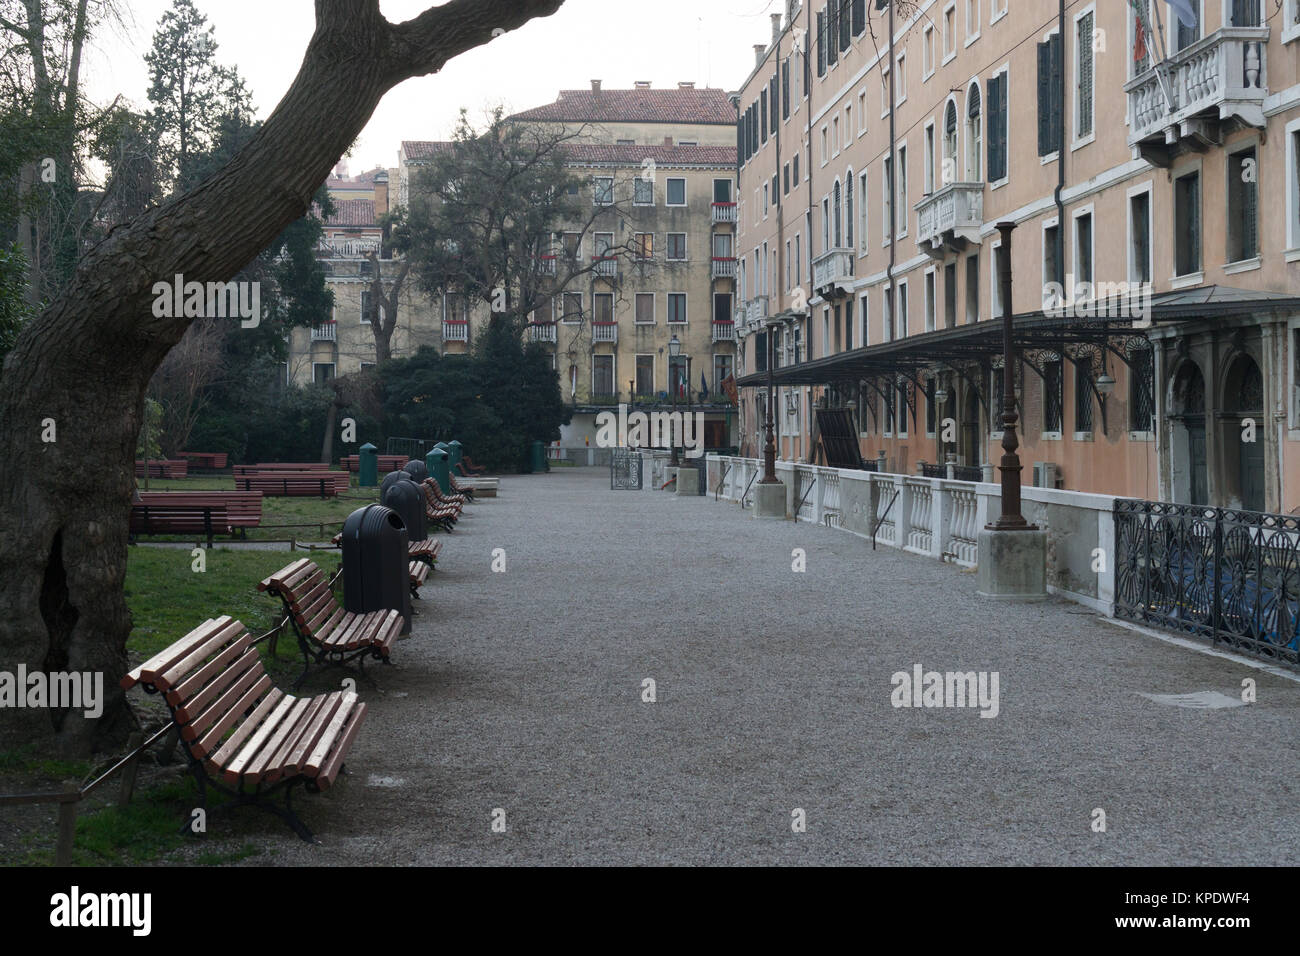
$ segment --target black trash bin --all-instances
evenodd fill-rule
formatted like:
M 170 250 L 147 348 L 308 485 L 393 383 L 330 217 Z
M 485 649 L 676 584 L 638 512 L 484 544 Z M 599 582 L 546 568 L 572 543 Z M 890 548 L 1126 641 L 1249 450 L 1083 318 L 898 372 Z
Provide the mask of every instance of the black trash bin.
M 402 470 L 408 474 L 417 484 L 423 481 L 429 477 L 427 466 L 424 461 L 420 460 L 412 459 L 403 466 Z
M 397 470 L 385 476 L 380 485 L 381 501 L 383 493 L 387 491 L 393 484 L 403 481 L 411 480 L 411 475 L 403 470 Z
M 428 537 L 424 495 L 418 485 L 409 480 L 393 482 L 381 495 L 381 504 L 399 513 L 407 530 L 408 541 L 422 541 Z
M 345 521 L 342 538 L 344 605 L 347 611 L 361 613 L 391 609 L 398 610 L 404 619 L 402 634 L 410 633 L 411 623 L 408 562 L 408 537 L 404 522 L 397 512 L 381 505 L 369 505 L 352 513 Z

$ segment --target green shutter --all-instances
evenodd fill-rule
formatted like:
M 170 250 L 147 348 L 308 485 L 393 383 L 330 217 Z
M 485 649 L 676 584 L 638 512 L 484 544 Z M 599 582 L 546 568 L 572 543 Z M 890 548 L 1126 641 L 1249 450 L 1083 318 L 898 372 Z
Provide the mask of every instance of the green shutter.
M 1051 135 L 1048 152 L 1059 151 L 1063 146 L 1063 120 L 1064 114 L 1062 97 L 1063 79 L 1063 38 L 1059 33 L 1050 38 L 1051 58 L 1050 93 L 1049 97 L 1051 122 Z
M 1044 156 L 1053 151 L 1050 146 L 1051 136 L 1051 96 L 1049 86 L 1051 71 L 1051 49 L 1049 43 L 1037 43 L 1037 109 L 1038 131 L 1038 156 Z M 992 176 L 992 158 L 990 158 L 990 172 Z M 995 99 L 990 92 L 990 100 Z
M 827 69 L 827 49 L 826 37 L 827 31 L 825 10 L 817 12 L 817 55 L 818 77 L 825 76 Z

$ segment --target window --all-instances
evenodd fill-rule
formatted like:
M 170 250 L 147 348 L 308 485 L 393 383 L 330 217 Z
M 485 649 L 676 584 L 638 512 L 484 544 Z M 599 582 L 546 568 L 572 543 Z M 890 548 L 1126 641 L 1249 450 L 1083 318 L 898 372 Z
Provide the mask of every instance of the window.
M 821 163 L 824 167 L 829 161 L 829 147 L 828 128 L 824 125 L 821 129 Z
M 769 184 L 765 182 L 762 188 L 762 214 L 764 219 L 768 218 L 770 202 L 769 189 Z
M 1180 276 L 1195 274 L 1201 271 L 1199 169 L 1177 178 L 1174 185 L 1174 219 L 1175 275 Z
M 1044 363 L 1043 398 L 1043 432 L 1058 436 L 1062 429 L 1063 389 L 1063 361 L 1059 358 Z
M 831 353 L 830 328 L 830 309 L 825 307 L 822 309 L 822 346 L 821 357 L 828 357 Z
M 783 167 L 783 172 L 782 191 L 783 195 L 788 195 L 790 188 L 790 164 L 786 163 Z
M 1094 12 L 1089 10 L 1077 16 L 1075 24 L 1076 36 L 1075 81 L 1074 138 L 1076 142 L 1086 140 L 1093 135 L 1094 105 Z
M 935 330 L 935 274 L 933 270 L 929 270 L 925 273 L 924 282 L 924 331 L 930 332 Z
M 1001 284 L 999 279 L 1004 257 L 1000 241 L 992 244 L 993 253 L 991 259 L 991 288 L 992 318 L 999 318 L 1003 316 L 1003 306 L 1001 300 Z
M 776 172 L 772 176 L 770 185 L 771 189 L 771 197 L 773 205 L 780 206 L 780 199 L 778 187 L 778 178 Z
M 835 249 L 843 246 L 842 237 L 841 190 L 840 181 L 836 180 L 833 185 L 832 196 L 832 230 Z
M 1130 283 L 1150 283 L 1152 279 L 1151 246 L 1151 192 L 1149 186 L 1141 191 L 1131 194 L 1129 198 L 1129 253 L 1128 258 Z
M 1252 146 L 1227 154 L 1227 259 L 1229 263 L 1253 259 L 1258 255 L 1258 169 L 1256 148 Z
M 732 201 L 732 181 L 729 179 L 713 179 L 713 202 L 718 203 L 728 203 Z
M 800 272 L 801 264 L 801 242 L 800 235 L 796 234 L 794 238 L 793 251 L 793 287 L 801 285 L 801 276 Z
M 683 178 L 668 178 L 666 182 L 666 205 L 671 206 L 684 206 L 687 204 L 686 193 L 686 180 Z
M 845 246 L 851 250 L 854 245 L 854 180 L 851 168 L 846 174 L 845 183 L 845 213 L 844 217 L 845 239 Z
M 571 232 L 567 232 L 563 234 L 563 247 L 566 257 L 571 261 L 577 261 L 581 256 L 581 241 L 582 237 L 581 233 Z
M 613 204 L 613 183 L 614 181 L 612 177 L 593 177 L 593 192 L 594 204 L 598 206 Z
M 369 325 L 372 306 L 372 292 L 369 290 L 362 290 L 360 294 L 360 324 Z
M 893 315 L 893 298 L 892 291 L 887 284 L 883 290 L 882 330 L 883 336 L 882 341 L 888 342 L 894 340 Z
M 593 397 L 612 397 L 615 393 L 614 381 L 615 383 L 614 365 L 615 355 L 593 355 L 592 362 L 592 380 L 591 393 Z
M 655 359 L 654 355 L 636 355 L 635 361 L 636 394 L 644 396 L 649 396 L 655 394 L 654 375 L 654 365 Z
M 896 435 L 902 439 L 908 436 L 909 386 L 900 382 L 896 387 L 897 399 L 895 406 L 897 412 Z
M 554 305 L 553 300 L 549 297 L 543 297 L 538 303 L 536 307 L 533 311 L 531 320 L 535 323 L 550 323 L 554 321 Z
M 899 237 L 906 236 L 908 231 L 909 211 L 907 164 L 907 145 L 899 145 L 898 150 L 898 164 L 899 212 L 897 223 L 897 233 Z
M 831 137 L 832 151 L 832 156 L 838 155 L 841 146 L 840 122 L 838 116 L 832 119 Z
M 1007 72 L 1003 71 L 987 80 L 988 117 L 987 130 L 988 140 L 988 179 L 994 183 L 1007 178 Z
M 1137 77 L 1150 70 L 1152 65 L 1151 56 L 1152 39 L 1145 35 L 1145 29 L 1139 20 L 1136 6 L 1141 6 L 1145 22 L 1149 24 L 1154 23 L 1151 13 L 1150 0 L 1130 0 L 1129 4 L 1133 11 L 1128 15 L 1129 35 L 1132 54 L 1129 58 L 1130 64 L 1130 77 Z M 1172 19 L 1176 20 L 1176 13 Z
M 782 120 L 788 120 L 790 113 L 790 59 L 788 58 L 781 63 L 781 88 Z
M 861 219 L 859 233 L 862 252 L 866 253 L 869 247 L 868 236 L 868 204 L 867 199 L 869 195 L 868 186 L 868 175 L 865 170 L 859 176 L 860 215 Z
M 909 320 L 908 305 L 908 288 L 907 281 L 898 283 L 898 302 L 896 326 L 897 330 L 897 338 L 901 339 L 907 337 Z
M 935 150 L 934 127 L 933 123 L 928 123 L 924 129 L 924 152 L 923 156 L 924 170 L 924 194 L 931 194 L 935 188 Z
M 895 83 L 895 89 L 896 103 L 900 104 L 907 98 L 907 89 L 906 52 L 899 52 L 896 57 L 897 69 Z
M 687 295 L 683 293 L 668 293 L 668 324 L 683 324 L 687 322 Z
M 860 297 L 860 310 L 859 308 L 861 335 L 859 340 L 861 346 L 865 346 L 869 344 L 870 340 L 869 331 L 869 295 L 865 293 Z
M 1300 246 L 1300 119 L 1289 122 L 1286 128 L 1287 202 L 1288 214 L 1287 218 L 1286 243 L 1288 249 L 1295 249 Z M 1296 10 L 1300 11 L 1300 0 L 1296 0 L 1297 4 Z
M 980 182 L 982 178 L 981 174 L 983 139 L 982 141 L 981 94 L 979 84 L 973 83 L 968 91 L 966 129 L 967 145 L 966 177 L 969 182 Z M 954 138 L 954 155 L 956 150 Z
M 755 334 L 754 358 L 755 360 L 755 371 L 766 371 L 768 367 L 768 333 L 761 331 Z
M 1085 283 L 1091 288 L 1094 281 L 1093 254 L 1093 219 L 1090 211 L 1075 216 L 1074 251 L 1074 271 L 1076 288 Z M 1086 293 L 1090 298 L 1093 291 L 1089 288 Z
M 1055 33 L 1047 41 L 1037 44 L 1038 126 L 1038 156 L 1045 157 L 1058 152 L 1062 141 L 1062 105 L 1060 99 L 1060 87 L 1062 63 L 1062 49 L 1060 33 Z
M 945 298 L 944 315 L 946 328 L 954 328 L 957 323 L 957 268 L 956 263 L 947 263 L 944 270 L 944 292 Z
M 714 354 L 714 373 L 713 390 L 715 394 L 720 396 L 724 395 L 723 381 L 732 376 L 734 363 L 733 356 L 725 354 Z
M 788 292 L 792 287 L 792 255 L 791 257 L 792 243 L 788 239 L 785 244 L 785 278 L 784 287 Z
M 859 121 L 858 134 L 861 135 L 865 134 L 867 130 L 867 91 L 864 89 L 858 93 L 858 113 Z
M 634 205 L 641 206 L 654 206 L 654 196 L 653 181 L 645 177 L 638 175 L 634 181 Z
M 966 323 L 975 323 L 979 321 L 979 295 L 980 279 L 979 258 L 978 254 L 972 254 L 966 258 L 966 280 L 965 284 L 966 298 Z
M 825 38 L 827 62 L 829 66 L 833 66 L 838 62 L 840 45 L 838 41 L 840 33 L 840 0 L 830 0 L 827 6 L 827 30 Z
M 594 257 L 599 259 L 604 258 L 613 258 L 614 233 L 610 232 L 598 232 L 594 234 Z
M 823 198 L 822 205 L 822 233 L 823 241 L 822 245 L 823 251 L 829 251 L 831 238 L 830 227 L 831 218 L 830 213 L 829 198 Z
M 730 293 L 714 293 L 713 298 L 713 315 L 712 317 L 714 322 L 729 322 L 733 321 L 733 314 L 732 310 L 733 298 Z
M 884 240 L 886 244 L 891 240 L 893 223 L 893 185 L 892 162 L 891 157 L 886 156 L 883 161 L 883 180 L 882 184 L 883 196 L 882 224 L 884 232 Z
M 891 69 L 888 63 L 881 67 L 881 115 L 882 119 L 888 116 L 890 108 L 889 97 Z
M 854 138 L 854 132 L 852 122 L 852 106 L 846 106 L 844 112 L 843 139 L 843 148 L 847 148 L 852 142 Z
M 579 292 L 565 292 L 562 299 L 563 307 L 562 322 L 573 324 L 581 322 L 583 313 L 583 294 Z
M 1090 384 L 1092 359 L 1086 355 L 1083 359 L 1074 363 L 1074 432 L 1081 434 L 1091 433 L 1093 429 L 1093 404 Z
M 614 321 L 614 295 L 610 293 L 598 293 L 593 295 L 593 322 L 608 323 Z
M 945 109 L 941 168 L 940 172 L 941 184 L 945 186 L 957 180 L 957 172 L 956 161 L 958 157 L 957 108 L 954 101 L 949 100 Z M 978 91 L 978 85 L 971 88 Z
M 923 80 L 928 79 L 934 71 L 933 53 L 934 35 L 933 25 L 927 23 L 923 29 L 922 48 L 922 60 Z
M 634 236 L 633 247 L 634 258 L 638 260 L 649 260 L 653 259 L 654 238 L 654 233 L 636 233 Z
M 1007 0 L 991 0 L 991 6 L 990 23 L 994 23 L 1007 13 Z
M 761 142 L 766 143 L 768 136 L 768 92 L 765 88 L 761 93 L 760 98 L 760 136 Z
M 335 363 L 313 363 L 313 382 L 316 384 L 323 384 L 329 381 L 335 377 Z
M 955 25 L 956 13 L 955 4 L 951 4 L 943 11 L 943 46 L 944 62 L 955 55 Z
M 1059 221 L 1054 219 L 1044 225 L 1042 232 L 1042 278 L 1044 290 L 1043 303 L 1044 308 L 1059 307 L 1062 303 L 1057 296 L 1048 296 L 1047 287 L 1049 283 L 1064 283 L 1065 278 L 1058 266 L 1059 232 Z
M 1190 5 L 1194 20 L 1193 26 L 1185 26 L 1180 18 L 1170 9 L 1170 29 L 1174 42 L 1171 46 L 1170 53 L 1183 50 L 1201 38 L 1200 3 L 1192 0 Z
M 925 398 L 926 400 L 926 433 L 927 437 L 932 437 L 936 430 L 936 402 L 935 398 L 936 386 L 936 379 L 932 377 L 926 380 Z
M 827 71 L 826 32 L 826 12 L 822 10 L 816 14 L 816 23 L 817 37 L 816 41 L 817 53 L 817 77 L 824 77 Z
M 854 37 L 861 36 L 864 32 L 866 28 L 866 0 L 852 0 L 852 33 Z
M 844 304 L 844 346 L 847 351 L 853 349 L 853 299 L 847 299 Z
M 734 258 L 733 247 L 733 235 L 730 233 L 715 233 L 712 238 L 712 256 L 716 259 L 730 259 Z
M 966 12 L 966 23 L 967 45 L 979 36 L 980 30 L 980 7 L 979 0 L 965 0 Z
M 650 325 L 655 324 L 655 293 L 637 293 L 635 299 L 635 324 Z
M 1154 432 L 1154 352 L 1150 347 L 1134 349 L 1128 352 L 1129 370 L 1129 431 L 1140 432 Z
M 797 152 L 792 159 L 792 170 L 794 186 L 796 189 L 800 181 L 800 157 Z
M 687 257 L 686 233 L 668 233 L 666 237 L 667 242 L 666 253 L 666 258 L 670 261 L 685 261 Z

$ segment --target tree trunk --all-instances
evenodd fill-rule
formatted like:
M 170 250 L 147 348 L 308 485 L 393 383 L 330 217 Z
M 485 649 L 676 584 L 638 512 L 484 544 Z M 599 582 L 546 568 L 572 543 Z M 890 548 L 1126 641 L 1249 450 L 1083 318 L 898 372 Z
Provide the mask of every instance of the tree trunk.
M 37 319 L 26 325 L 4 363 L 0 389 L 0 670 L 101 672 L 105 694 L 103 716 L 96 720 L 75 712 L 0 708 L 0 747 L 19 741 L 75 754 L 90 753 L 96 743 L 117 744 L 132 722 L 118 681 L 127 669 L 126 641 L 132 625 L 123 594 L 134 455 L 148 380 L 193 319 L 154 316 L 154 284 L 181 275 L 185 281 L 228 281 L 309 207 L 313 194 L 363 128 L 385 91 L 408 77 L 437 71 L 456 54 L 491 40 L 493 29 L 514 29 L 534 16 L 553 14 L 563 0 L 452 0 L 402 24 L 388 24 L 375 0 L 315 0 L 317 25 L 294 83 L 255 137 L 226 167 L 191 192 L 168 202 L 114 232 L 85 256 L 64 293 Z M 42 441 L 47 418 L 58 428 L 55 442 Z M 178 562 L 176 574 L 190 573 L 185 562 Z

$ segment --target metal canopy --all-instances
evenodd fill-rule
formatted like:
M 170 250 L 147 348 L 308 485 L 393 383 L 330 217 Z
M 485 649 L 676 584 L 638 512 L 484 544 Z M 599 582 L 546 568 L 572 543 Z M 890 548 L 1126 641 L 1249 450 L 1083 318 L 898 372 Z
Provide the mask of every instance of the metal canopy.
M 943 364 L 987 361 L 1003 354 L 1002 322 L 990 320 L 869 346 L 771 371 L 772 384 L 781 386 L 855 383 L 865 378 L 910 372 Z M 1144 331 L 1134 327 L 1134 319 L 1123 311 L 1129 300 L 1120 297 L 1091 302 L 1088 307 L 1092 317 L 1063 316 L 1040 311 L 1014 316 L 1012 349 L 1019 352 L 1066 350 L 1076 362 L 1093 348 L 1102 348 L 1124 361 L 1125 346 L 1133 339 L 1147 345 Z M 1185 322 L 1200 318 L 1300 311 L 1300 296 L 1216 286 L 1205 286 L 1152 296 L 1148 313 L 1152 324 Z M 736 384 L 741 387 L 766 386 L 769 374 L 765 370 L 742 377 Z

